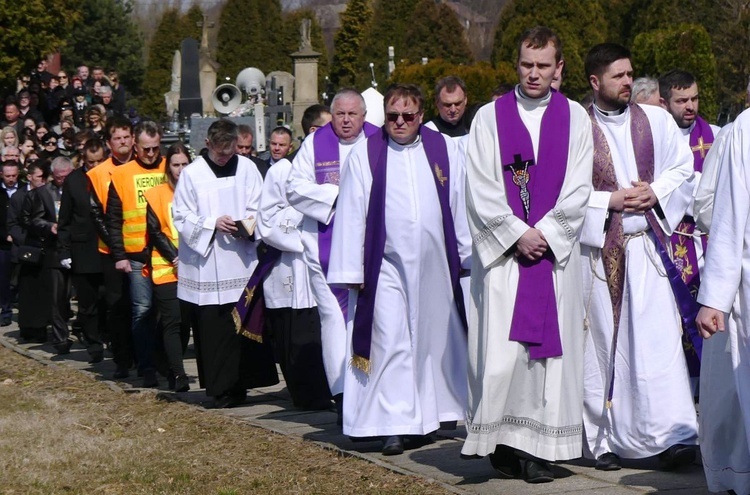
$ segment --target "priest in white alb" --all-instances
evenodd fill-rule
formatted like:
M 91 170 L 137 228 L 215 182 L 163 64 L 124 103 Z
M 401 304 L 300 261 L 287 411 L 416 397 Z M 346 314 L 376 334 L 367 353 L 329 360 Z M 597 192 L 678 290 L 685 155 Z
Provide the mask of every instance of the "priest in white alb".
M 469 403 L 467 417 L 467 437 L 461 453 L 464 457 L 487 456 L 502 477 L 522 477 L 529 483 L 553 482 L 554 474 L 547 462 L 581 457 L 582 444 L 583 305 L 578 237 L 591 187 L 592 147 L 591 125 L 584 108 L 550 88 L 554 77 L 563 69 L 561 40 L 547 27 L 537 27 L 525 32 L 520 41 L 517 67 L 520 83 L 514 91 L 481 108 L 475 117 L 469 137 L 467 161 L 467 210 L 473 241 L 469 330 Z
M 669 237 L 683 218 L 692 199 L 693 159 L 672 116 L 660 107 L 648 105 L 629 104 L 633 72 L 628 49 L 612 42 L 594 46 L 587 55 L 585 67 L 594 95 L 594 103 L 590 109 L 595 147 L 592 191 L 581 236 L 584 292 L 589 328 L 585 335 L 584 405 L 585 455 L 596 458 L 596 468 L 600 470 L 621 469 L 621 458 L 638 459 L 658 455 L 662 469 L 674 469 L 695 459 L 697 436 L 697 419 L 682 342 L 683 316 L 688 322 L 695 314 L 680 313 L 695 307 L 695 302 L 669 255 Z
M 287 197 L 289 204 L 304 215 L 301 233 L 305 260 L 309 271 L 312 291 L 320 315 L 323 359 L 329 386 L 340 412 L 344 387 L 346 332 L 346 321 L 349 296 L 345 289 L 331 289 L 325 281 L 330 259 L 330 247 L 339 188 L 340 168 L 356 143 L 365 140 L 366 135 L 375 131 L 375 127 L 365 122 L 366 106 L 362 95 L 351 89 L 343 89 L 334 96 L 331 106 L 332 121 L 319 129 L 305 140 L 294 159 L 287 183 Z
M 256 342 L 237 333 L 233 316 L 234 307 L 240 298 L 257 263 L 256 242 L 252 232 L 245 231 L 242 236 L 235 222 L 256 218 L 263 181 L 255 165 L 246 158 L 235 154 L 238 126 L 225 118 L 212 123 L 207 132 L 207 152 L 183 170 L 176 189 L 172 208 L 175 227 L 179 233 L 178 298 L 188 304 L 191 313 L 200 382 L 208 396 L 214 399 L 213 407 L 232 407 L 245 401 L 247 389 L 279 383 L 270 345 Z
M 750 299 L 750 278 L 743 266 L 747 264 L 749 239 L 747 220 L 750 215 L 750 183 L 747 173 L 750 162 L 750 147 L 747 140 L 750 135 L 750 113 L 746 110 L 731 124 L 722 129 L 708 154 L 695 202 L 695 217 L 697 225 L 709 232 L 710 240 L 706 256 L 698 302 L 704 306 L 698 314 L 697 322 L 705 340 L 700 382 L 701 390 L 700 438 L 702 459 L 708 487 L 712 492 L 729 491 L 736 493 L 750 493 L 750 374 L 750 320 L 747 316 Z
M 466 398 L 466 318 L 460 280 L 461 273 L 470 267 L 470 241 L 465 211 L 463 161 L 454 142 L 447 136 L 422 126 L 424 100 L 418 86 L 397 84 L 390 87 L 384 97 L 386 123 L 382 129 L 354 148 L 343 168 L 327 281 L 335 286 L 351 288 L 356 306 L 350 314 L 347 344 L 347 369 L 344 384 L 343 433 L 352 437 L 383 437 L 383 455 L 399 455 L 411 440 L 423 441 L 423 437 L 439 429 L 442 423 L 454 423 L 463 417 Z

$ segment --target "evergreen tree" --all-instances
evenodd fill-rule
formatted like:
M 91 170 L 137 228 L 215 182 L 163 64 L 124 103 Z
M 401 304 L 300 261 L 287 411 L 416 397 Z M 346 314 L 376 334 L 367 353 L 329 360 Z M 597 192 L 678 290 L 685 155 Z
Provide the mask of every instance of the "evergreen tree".
M 54 2 L 0 2 L 0 26 L 3 26 L 0 38 L 0 88 L 7 90 L 2 92 L 14 93 L 16 89 L 16 79 L 35 68 L 40 59 L 66 46 L 72 27 L 81 15 L 76 0 L 62 0 Z
M 700 114 L 710 122 L 716 122 L 718 111 L 716 92 L 716 62 L 711 49 L 711 39 L 704 27 L 694 24 L 680 24 L 667 28 L 654 30 L 637 35 L 633 43 L 633 61 L 635 73 L 657 77 L 670 70 L 678 68 L 692 73 L 698 82 L 700 90 Z
M 219 78 L 229 77 L 233 81 L 241 70 L 247 67 L 255 67 L 266 73 L 287 65 L 288 56 L 280 51 L 279 47 L 284 45 L 284 27 L 282 21 L 281 8 L 279 0 L 228 0 L 221 11 L 217 46 L 217 61 L 221 64 Z
M 403 58 L 413 63 L 419 62 L 423 57 L 430 59 L 442 59 L 454 64 L 468 64 L 472 62 L 472 55 L 465 36 L 465 31 L 454 12 L 447 4 L 443 3 L 436 5 L 435 0 L 419 0 L 408 23 L 405 38 L 408 42 L 404 49 Z
M 79 20 L 69 32 L 68 47 L 62 52 L 63 64 L 69 67 L 75 67 L 82 64 L 90 66 L 100 65 L 107 69 L 114 69 L 119 73 L 120 79 L 129 93 L 140 95 L 144 74 L 143 53 L 144 45 L 141 35 L 131 16 L 132 4 L 127 0 L 78 0 L 77 6 L 81 15 Z
M 166 112 L 164 96 L 170 89 L 172 64 L 175 51 L 180 49 L 181 42 L 185 37 L 181 29 L 175 29 L 183 23 L 178 12 L 175 8 L 164 12 L 150 44 L 148 61 L 146 67 L 146 76 L 143 86 L 143 94 L 140 111 L 144 114 L 156 118 L 162 118 Z
M 370 86 L 371 76 L 369 63 L 374 63 L 375 78 L 382 83 L 387 79 L 388 69 L 388 46 L 394 46 L 396 64 L 405 56 L 407 45 L 416 41 L 407 39 L 406 33 L 411 16 L 419 0 L 403 0 L 396 2 L 389 0 L 375 0 L 372 16 L 366 27 L 360 52 L 360 57 L 355 70 L 356 78 L 355 85 L 358 89 L 363 90 Z
M 354 86 L 357 75 L 362 69 L 357 66 L 360 59 L 360 51 L 366 26 L 372 17 L 372 11 L 369 5 L 369 0 L 349 0 L 345 10 L 340 15 L 341 26 L 334 36 L 335 52 L 331 74 L 331 80 L 336 87 Z
M 182 29 L 181 30 L 183 38 L 191 38 L 197 40 L 200 44 L 202 37 L 202 24 L 204 21 L 204 13 L 199 4 L 193 4 L 181 18 Z
M 492 55 L 493 64 L 499 66 L 509 64 L 515 66 L 518 55 L 518 41 L 523 31 L 538 25 L 544 25 L 556 32 L 563 45 L 563 56 L 566 66 L 562 92 L 574 99 L 581 99 L 590 89 L 584 73 L 584 60 L 589 49 L 594 45 L 608 40 L 608 26 L 604 11 L 597 0 L 573 1 L 545 0 L 511 0 L 501 12 L 496 31 Z

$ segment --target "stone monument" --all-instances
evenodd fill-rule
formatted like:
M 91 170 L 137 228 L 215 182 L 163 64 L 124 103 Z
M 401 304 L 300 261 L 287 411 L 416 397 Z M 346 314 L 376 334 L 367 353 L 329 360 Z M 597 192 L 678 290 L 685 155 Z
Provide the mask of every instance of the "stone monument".
M 292 111 L 293 115 L 293 130 L 296 136 L 303 136 L 301 121 L 304 111 L 307 107 L 318 103 L 318 62 L 320 54 L 312 49 L 310 37 L 311 19 L 303 19 L 300 28 L 300 43 L 299 50 L 291 55 L 294 65 L 294 99 Z
M 203 20 L 202 24 L 202 38 L 199 52 L 200 82 L 200 92 L 202 103 L 204 113 L 212 115 L 215 113 L 212 100 L 212 96 L 217 84 L 217 71 L 220 66 L 211 56 L 208 44 L 208 29 L 214 27 L 214 23 L 209 23 L 206 15 Z
M 175 113 L 179 111 L 180 88 L 181 80 L 181 55 L 179 50 L 176 50 L 173 57 L 171 79 L 170 91 L 164 94 L 167 114 L 171 119 Z

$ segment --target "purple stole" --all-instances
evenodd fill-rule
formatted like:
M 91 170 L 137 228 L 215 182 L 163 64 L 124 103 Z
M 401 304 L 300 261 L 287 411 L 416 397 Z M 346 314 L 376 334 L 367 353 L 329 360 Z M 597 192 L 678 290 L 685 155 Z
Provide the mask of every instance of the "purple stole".
M 550 100 L 542 118 L 539 142 L 539 155 L 536 162 L 530 135 L 519 114 L 515 91 L 495 101 L 495 111 L 500 152 L 506 195 L 513 214 L 533 226 L 555 207 L 562 187 L 567 167 L 570 130 L 570 108 L 567 98 L 552 90 Z M 519 280 L 510 331 L 509 339 L 527 345 L 530 360 L 561 356 L 563 352 L 560 337 L 557 307 L 553 276 L 555 262 L 553 253 L 549 249 L 541 259 L 532 261 L 522 256 L 517 258 Z
M 330 122 L 313 133 L 313 142 L 314 160 L 316 183 L 321 184 L 339 184 L 340 174 L 339 139 Z M 327 274 L 329 264 L 334 218 L 333 216 L 328 224 L 318 223 L 318 237 L 319 259 L 324 276 Z M 348 289 L 331 288 L 346 321 L 348 306 Z M 366 121 L 363 128 L 366 136 L 370 136 L 379 129 Z
M 697 255 L 694 241 L 692 237 L 696 227 L 692 216 L 686 214 L 670 239 L 674 264 L 680 272 L 683 281 L 688 287 L 692 295 L 696 299 L 700 286 L 700 278 Z M 707 151 L 711 146 L 714 140 L 713 132 L 709 124 L 702 117 L 697 117 L 693 128 L 690 134 L 690 145 L 694 158 L 694 171 L 702 172 L 703 164 Z M 698 377 L 700 373 L 700 359 L 687 334 L 683 332 L 683 345 L 691 378 Z M 701 236 L 704 254 L 707 246 L 707 236 Z
M 368 159 L 373 178 L 367 212 L 364 248 L 364 288 L 359 292 L 353 324 L 352 348 L 353 356 L 350 364 L 366 373 L 370 373 L 370 353 L 376 293 L 386 240 L 385 214 L 388 140 L 388 136 L 383 129 L 379 134 L 369 137 L 367 141 Z M 451 282 L 455 302 L 465 330 L 467 326 L 462 290 L 459 283 L 460 261 L 454 223 L 449 200 L 450 167 L 445 139 L 441 134 L 421 125 L 420 133 L 424 150 L 432 169 L 441 211 L 445 246 Z
M 610 222 L 602 251 L 602 259 L 612 305 L 614 325 L 611 359 L 611 369 L 607 405 L 611 405 L 614 388 L 614 369 L 625 276 L 625 240 L 622 221 L 622 212 L 609 211 Z M 655 245 L 666 271 L 681 316 L 683 328 L 690 337 L 699 357 L 702 347 L 702 341 L 695 326 L 695 317 L 697 313 L 697 304 L 683 281 L 679 272 L 670 258 L 666 248 L 668 241 L 657 220 L 653 210 L 649 210 L 644 214 L 655 240 Z M 649 121 L 644 111 L 637 104 L 630 104 L 630 127 L 638 176 L 641 181 L 651 183 L 654 179 L 654 143 Z M 613 192 L 619 189 L 610 149 L 605 136 L 595 118 L 593 104 L 589 109 L 594 141 L 593 187 L 595 191 Z
M 232 314 L 237 333 L 259 343 L 263 342 L 264 311 L 265 305 L 263 291 L 263 280 L 281 256 L 282 251 L 262 243 L 258 247 L 258 264 L 247 284 L 240 299 L 235 305 Z

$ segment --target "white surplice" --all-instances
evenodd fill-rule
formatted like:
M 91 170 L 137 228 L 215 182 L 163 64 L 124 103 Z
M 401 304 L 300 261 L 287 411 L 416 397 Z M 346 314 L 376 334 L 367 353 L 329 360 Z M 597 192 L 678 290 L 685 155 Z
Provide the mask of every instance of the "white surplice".
M 543 459 L 558 460 L 575 458 L 581 455 L 582 429 L 583 309 L 579 244 L 577 240 L 590 190 L 593 156 L 591 125 L 585 110 L 570 100 L 570 135 L 567 166 L 563 184 L 555 207 L 532 227 L 541 230 L 555 259 L 553 275 L 563 356 L 531 361 L 525 345 L 509 340 L 509 336 L 519 278 L 518 264 L 512 248 L 521 236 L 531 227 L 513 213 L 508 202 L 499 147 L 494 103 L 485 105 L 476 114 L 469 137 L 467 161 L 467 205 L 469 224 L 473 238 L 473 264 L 471 276 L 471 303 L 469 307 L 469 403 L 467 415 L 467 438 L 461 454 L 484 456 L 494 451 L 497 445 L 507 445 Z M 531 137 L 534 153 L 538 156 L 541 120 L 550 96 L 537 100 L 526 99 L 516 90 L 520 116 Z M 519 194 L 513 185 L 512 194 Z
M 750 322 L 747 315 L 750 298 L 750 277 L 748 273 L 750 231 L 747 220 L 750 213 L 750 182 L 747 172 L 750 155 L 748 136 L 750 132 L 750 113 L 746 111 L 739 116 L 730 129 L 723 128 L 704 163 L 704 172 L 696 199 L 695 210 L 696 220 L 709 229 L 709 240 L 705 268 L 701 273 L 701 286 L 698 298 L 699 303 L 725 312 L 725 332 L 720 332 L 704 342 L 701 376 L 701 450 L 708 489 L 712 491 L 733 490 L 737 493 L 750 493 Z
M 587 306 L 590 329 L 586 334 L 584 381 L 584 425 L 587 442 L 586 454 L 597 457 L 609 451 L 626 458 L 641 458 L 658 454 L 675 444 L 695 444 L 697 440 L 697 419 L 681 339 L 682 328 L 674 297 L 645 218 L 642 214 L 623 213 L 623 228 L 627 241 L 623 296 L 615 363 L 614 393 L 610 409 L 606 405 L 610 381 L 613 331 L 613 312 L 601 255 L 605 240 L 605 224 L 611 192 L 593 191 L 589 201 L 581 237 L 583 264 L 584 299 Z M 665 218 L 655 217 L 668 236 L 680 222 L 692 200 L 693 158 L 672 116 L 660 107 L 642 105 L 649 121 L 654 143 L 654 181 L 650 184 Z M 618 183 L 621 188 L 632 187 L 631 182 L 639 180 L 630 132 L 630 109 L 626 108 L 623 114 L 608 116 L 596 109 L 595 114 L 610 149 Z
M 174 226 L 179 233 L 178 298 L 197 305 L 222 305 L 238 301 L 257 263 L 256 242 L 237 238 L 217 231 L 215 225 L 218 217 L 228 215 L 237 220 L 256 217 L 263 181 L 255 165 L 246 158 L 238 156 L 236 176 L 217 178 L 204 159 L 199 157 L 182 171 L 175 192 L 173 207 Z
M 354 366 L 347 366 L 344 397 L 343 434 L 358 437 L 405 435 L 423 435 L 439 429 L 439 422 L 462 420 L 466 399 L 466 336 L 454 300 L 445 248 L 442 217 L 433 171 L 420 139 L 411 145 L 403 146 L 388 140 L 385 212 L 386 239 L 382 264 L 378 281 L 373 321 L 369 376 Z M 330 284 L 360 284 L 365 282 L 363 270 L 366 220 L 372 182 L 366 142 L 353 149 L 343 169 L 328 279 Z M 466 221 L 464 191 L 464 166 L 450 137 L 444 136 L 450 163 L 450 202 L 463 268 L 470 267 L 470 238 Z M 354 312 L 350 310 L 347 344 L 347 363 L 352 357 L 351 335 Z M 356 301 L 355 290 L 349 301 Z
M 314 134 L 310 134 L 302 144 L 292 164 L 287 183 L 287 197 L 289 204 L 304 215 L 301 233 L 301 238 L 304 249 L 304 258 L 308 268 L 312 292 L 320 315 L 324 366 L 332 396 L 344 392 L 344 376 L 346 365 L 346 326 L 344 317 L 335 296 L 328 285 L 320 263 L 318 243 L 318 222 L 328 224 L 332 221 L 339 188 L 338 184 L 317 184 L 315 173 Z M 353 146 L 366 138 L 363 130 L 352 143 L 339 143 L 339 161 L 342 166 Z
M 308 270 L 303 257 L 303 248 L 300 231 L 303 215 L 288 204 L 286 192 L 287 181 L 292 164 L 288 159 L 281 159 L 269 168 L 264 181 L 258 214 L 257 228 L 262 240 L 267 244 L 282 251 L 281 256 L 263 282 L 264 296 L 266 307 L 271 309 L 288 308 L 301 309 L 314 307 L 315 303 L 311 291 Z

